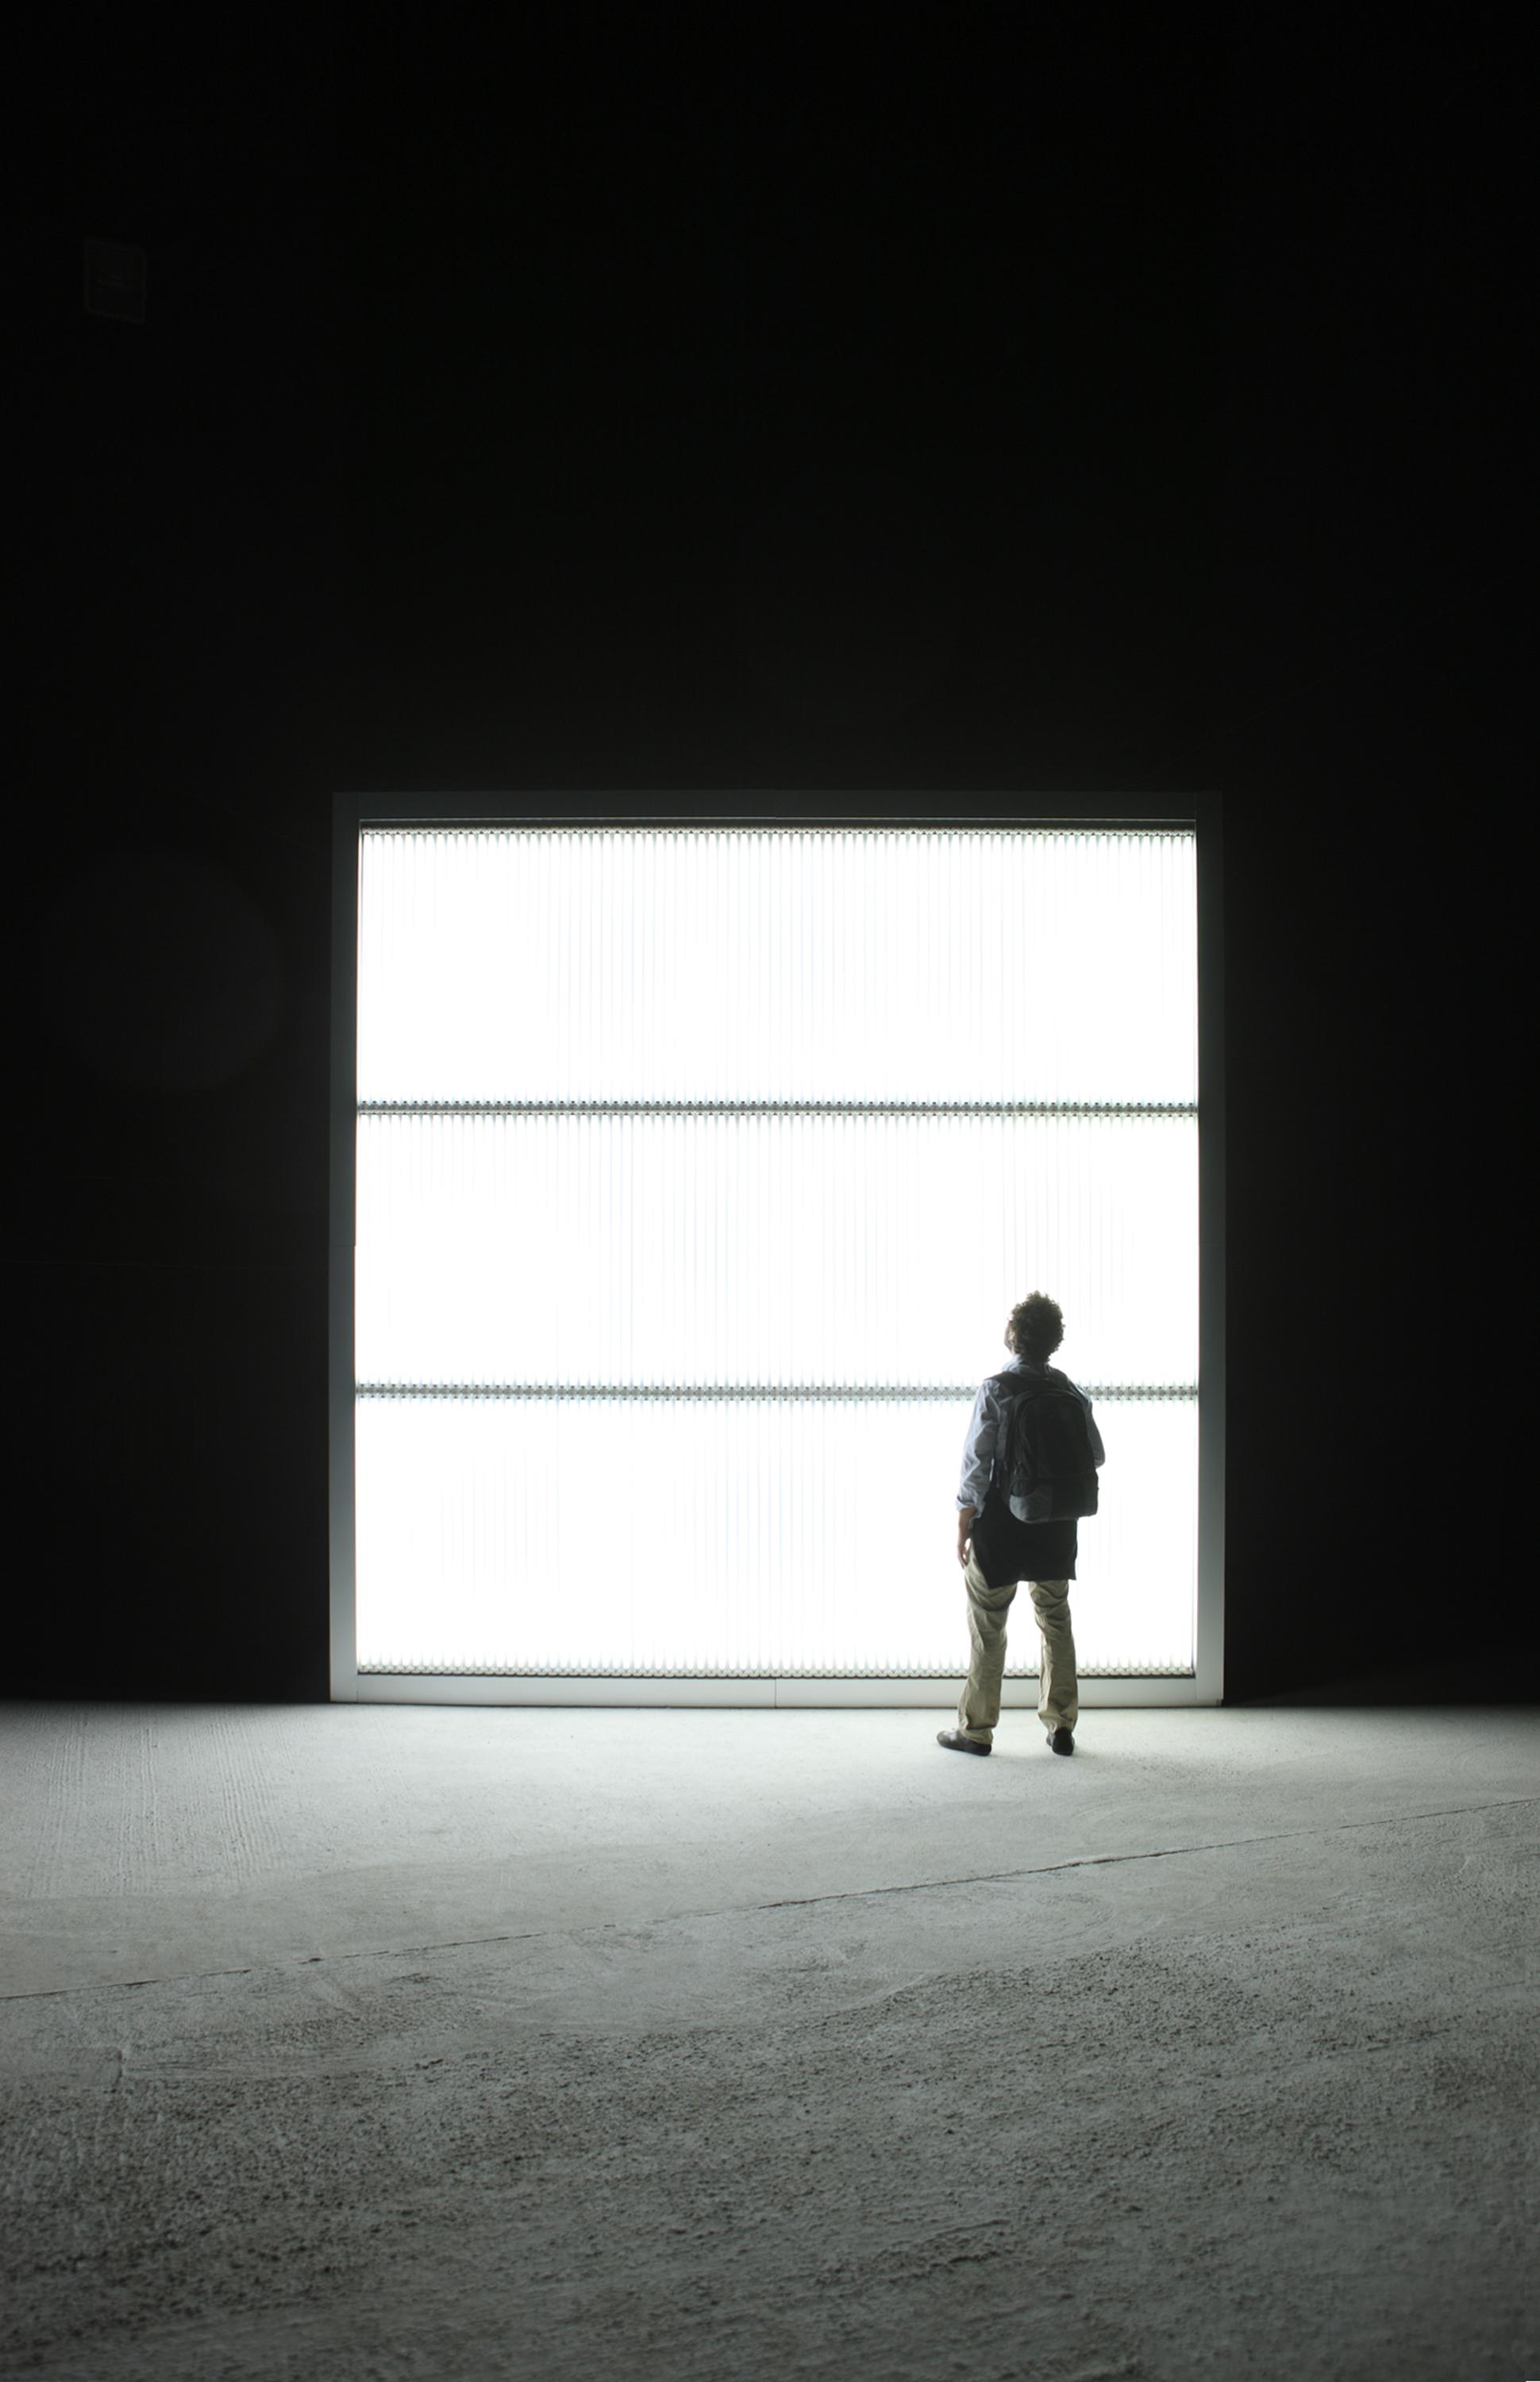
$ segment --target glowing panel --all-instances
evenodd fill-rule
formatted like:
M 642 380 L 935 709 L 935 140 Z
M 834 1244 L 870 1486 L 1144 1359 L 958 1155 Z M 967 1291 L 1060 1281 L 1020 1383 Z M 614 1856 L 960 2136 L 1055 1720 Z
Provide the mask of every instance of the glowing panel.
M 1082 1525 L 1074 1614 L 1082 1670 L 1148 1674 L 1192 1668 L 1196 1547 L 1198 1240 L 1194 838 L 1176 830 L 477 829 L 366 829 L 361 868 L 356 1294 L 358 1641 L 361 1670 L 635 1676 L 945 1676 L 966 1664 L 952 1522 L 962 1438 L 976 1381 L 1002 1364 L 1005 1313 L 1030 1288 L 1057 1296 L 1068 1321 L 1060 1361 L 1094 1395 L 1108 1456 L 1100 1515 Z M 1011 1646 L 1029 1668 L 1036 1640 L 1025 1627 Z

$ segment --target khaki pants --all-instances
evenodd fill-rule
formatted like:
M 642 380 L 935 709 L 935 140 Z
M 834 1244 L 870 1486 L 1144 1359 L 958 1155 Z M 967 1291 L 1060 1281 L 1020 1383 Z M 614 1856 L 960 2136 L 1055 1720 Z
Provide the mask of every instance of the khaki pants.
M 991 1587 L 984 1578 L 972 1547 L 964 1572 L 972 1650 L 969 1676 L 958 1707 L 957 1731 L 976 1741 L 990 1745 L 1000 1711 L 1000 1694 L 1006 1651 L 1006 1620 L 1019 1583 Z M 1039 1718 L 1049 1732 L 1062 1725 L 1073 1730 L 1078 1718 L 1078 1685 L 1067 1580 L 1028 1582 L 1041 1636 Z

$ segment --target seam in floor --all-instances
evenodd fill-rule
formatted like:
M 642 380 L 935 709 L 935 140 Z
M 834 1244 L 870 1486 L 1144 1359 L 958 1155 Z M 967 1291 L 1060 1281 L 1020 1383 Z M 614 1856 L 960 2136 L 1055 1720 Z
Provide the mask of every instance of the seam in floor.
M 0 1994 L 0 2004 L 92 1994 L 121 1992 L 251 1974 L 301 1965 L 335 1965 L 356 1959 L 394 1960 L 444 1950 L 614 1932 L 629 1925 L 637 1930 L 843 1901 L 864 1900 L 904 1894 L 935 1893 L 982 1884 L 1005 1883 L 1091 1866 L 1116 1865 L 1240 1848 L 1253 1845 L 1378 1827 L 1398 1826 L 1437 1818 L 1536 1805 L 1540 1797 L 1514 1797 L 1476 1805 L 1463 1805 L 1337 1823 L 1327 1828 L 1310 1827 L 1133 1852 L 1072 1857 L 1055 1862 L 947 1879 L 932 1879 L 723 1907 L 715 1910 L 668 1913 L 664 1918 L 629 1922 L 605 1921 L 590 1927 L 563 1927 L 499 1932 L 482 1936 L 305 1957 L 299 1960 L 262 1962 L 242 1967 Z

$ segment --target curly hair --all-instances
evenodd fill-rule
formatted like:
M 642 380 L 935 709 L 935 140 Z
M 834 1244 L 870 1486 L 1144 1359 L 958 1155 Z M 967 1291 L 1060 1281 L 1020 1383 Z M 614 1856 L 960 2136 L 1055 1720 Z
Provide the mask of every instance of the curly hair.
M 1021 1355 L 1040 1360 L 1046 1359 L 1060 1346 L 1064 1334 L 1063 1316 L 1057 1303 L 1035 1291 L 1012 1308 L 1007 1329 L 1007 1344 Z

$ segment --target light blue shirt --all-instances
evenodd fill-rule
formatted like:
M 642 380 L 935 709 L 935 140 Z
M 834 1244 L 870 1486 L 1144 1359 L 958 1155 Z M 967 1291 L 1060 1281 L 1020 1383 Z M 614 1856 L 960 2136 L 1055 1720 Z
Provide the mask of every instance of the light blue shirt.
M 1002 1418 L 1001 1398 L 995 1378 L 984 1380 L 977 1393 L 965 1444 L 958 1508 L 982 1507 L 989 1483 Z M 1018 1357 L 1001 1370 L 1031 1373 L 1075 1394 L 1084 1406 L 1093 1455 L 1098 1467 L 1105 1462 L 1105 1448 L 1093 1414 L 1092 1401 L 1067 1375 L 1045 1361 Z M 1031 1519 L 1022 1498 L 1012 1495 L 1008 1501 L 1015 1518 L 1024 1523 Z

